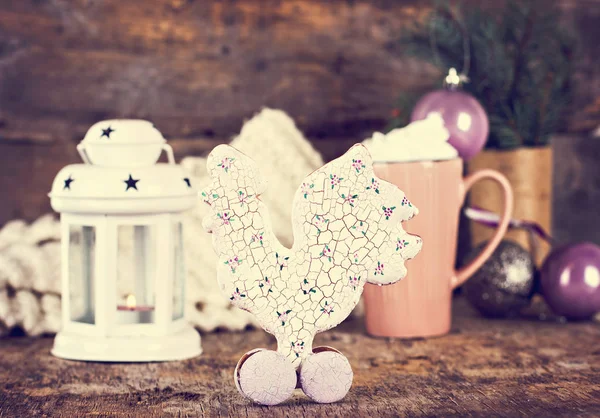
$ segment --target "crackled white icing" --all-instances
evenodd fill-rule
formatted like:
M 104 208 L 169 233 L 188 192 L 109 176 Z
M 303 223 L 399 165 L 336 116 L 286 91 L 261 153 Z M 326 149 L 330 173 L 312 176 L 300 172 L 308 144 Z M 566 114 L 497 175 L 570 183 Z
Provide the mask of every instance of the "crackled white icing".
M 326 351 L 308 356 L 303 362 L 300 374 L 300 380 L 301 386 L 306 395 L 315 401 L 321 403 L 331 403 L 336 402 L 344 398 L 352 385 L 353 377 L 353 372 L 349 362 L 342 354 L 332 351 Z
M 211 207 L 210 213 L 204 220 L 204 228 L 213 233 L 213 245 L 219 257 L 217 274 L 221 289 L 233 304 L 254 314 L 263 328 L 274 335 L 278 342 L 278 352 L 285 355 L 296 367 L 311 353 L 314 334 L 334 327 L 347 317 L 358 301 L 365 283 L 388 284 L 398 281 L 406 275 L 404 261 L 416 255 L 421 247 L 421 239 L 404 231 L 400 223 L 419 213 L 398 187 L 377 178 L 373 172 L 371 157 L 364 146 L 356 145 L 344 155 L 312 173 L 300 186 L 295 195 L 292 214 L 294 241 L 291 249 L 283 247 L 274 235 L 266 207 L 258 198 L 267 188 L 256 163 L 232 147 L 222 144 L 211 152 L 207 162 L 212 184 L 202 192 L 203 198 Z
M 241 132 L 230 144 L 235 148 L 252 158 L 261 168 L 261 173 L 269 179 L 269 191 L 261 196 L 262 201 L 268 206 L 271 222 L 276 235 L 282 244 L 289 247 L 292 243 L 291 212 L 294 193 L 305 177 L 324 164 L 320 155 L 306 139 L 289 115 L 280 110 L 265 108 L 245 123 Z M 205 204 L 198 204 L 196 208 L 184 214 L 184 232 L 187 270 L 186 297 L 187 302 L 186 313 L 192 323 L 202 331 L 209 332 L 218 327 L 230 330 L 243 330 L 249 325 L 258 326 L 255 317 L 239 309 L 232 309 L 228 299 L 222 297 L 219 287 L 215 286 L 218 257 L 211 249 L 211 236 L 202 230 L 202 220 L 211 209 Z M 206 157 L 185 157 L 180 163 L 189 173 L 190 180 L 200 190 L 210 185 Z
M 239 370 L 236 369 L 236 374 L 239 373 L 236 377 L 237 387 L 241 393 L 254 401 L 264 405 L 275 405 L 284 401 L 290 397 L 296 386 L 297 380 L 297 376 L 293 367 L 284 356 L 279 353 L 268 350 L 256 350 L 256 352 L 247 359 Z

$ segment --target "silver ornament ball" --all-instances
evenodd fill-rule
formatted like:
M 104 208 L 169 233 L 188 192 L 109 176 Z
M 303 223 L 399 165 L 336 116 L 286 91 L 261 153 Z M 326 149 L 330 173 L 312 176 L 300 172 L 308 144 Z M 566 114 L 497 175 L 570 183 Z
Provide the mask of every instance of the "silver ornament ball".
M 499 245 L 490 258 L 484 264 L 463 286 L 463 290 L 467 299 L 482 315 L 490 317 L 504 317 L 516 315 L 523 308 L 529 305 L 534 289 L 535 264 L 530 253 L 514 242 L 509 240 L 504 240 Z M 465 263 L 475 258 L 483 249 L 487 242 L 473 249 L 466 258 Z

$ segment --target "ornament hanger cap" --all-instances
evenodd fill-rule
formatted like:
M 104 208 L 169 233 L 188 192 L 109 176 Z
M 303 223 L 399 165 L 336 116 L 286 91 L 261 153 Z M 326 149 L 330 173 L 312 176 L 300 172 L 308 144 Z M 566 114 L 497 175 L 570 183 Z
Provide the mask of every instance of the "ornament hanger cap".
M 444 80 L 445 87 L 452 90 L 461 87 L 462 84 L 469 82 L 469 78 L 464 74 L 459 74 L 455 68 L 450 68 L 447 75 Z

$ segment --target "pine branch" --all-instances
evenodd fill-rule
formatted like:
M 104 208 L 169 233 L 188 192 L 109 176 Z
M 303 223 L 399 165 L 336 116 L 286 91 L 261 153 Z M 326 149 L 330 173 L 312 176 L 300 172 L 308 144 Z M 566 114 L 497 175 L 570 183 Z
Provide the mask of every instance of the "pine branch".
M 432 63 L 444 71 L 451 67 L 462 69 L 464 58 L 464 43 L 468 41 L 471 58 L 469 66 L 469 77 L 471 81 L 463 89 L 477 98 L 487 111 L 490 119 L 490 135 L 486 147 L 506 149 L 522 146 L 539 146 L 547 144 L 552 133 L 560 129 L 564 121 L 562 113 L 570 99 L 572 66 L 576 42 L 572 35 L 557 25 L 560 14 L 557 6 L 538 0 L 508 0 L 501 14 L 473 7 L 461 9 L 460 14 L 446 1 L 442 1 L 425 19 L 403 34 L 399 42 L 403 45 L 407 53 Z M 396 105 L 401 117 L 394 117 L 389 126 L 395 127 L 406 121 L 414 102 L 403 100 Z M 435 51 L 431 48 L 434 37 Z

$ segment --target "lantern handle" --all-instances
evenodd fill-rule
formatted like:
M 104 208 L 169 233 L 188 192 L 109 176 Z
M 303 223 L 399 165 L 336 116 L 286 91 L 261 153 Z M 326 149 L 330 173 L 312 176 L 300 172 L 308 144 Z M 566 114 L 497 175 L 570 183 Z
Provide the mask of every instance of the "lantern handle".
M 91 161 L 88 156 L 85 149 L 85 145 L 81 143 L 76 146 L 77 150 L 81 158 L 84 162 L 86 164 L 92 164 Z
M 162 150 L 166 152 L 169 164 L 175 164 L 174 154 L 171 146 L 167 144 L 165 144 L 162 146 Z

